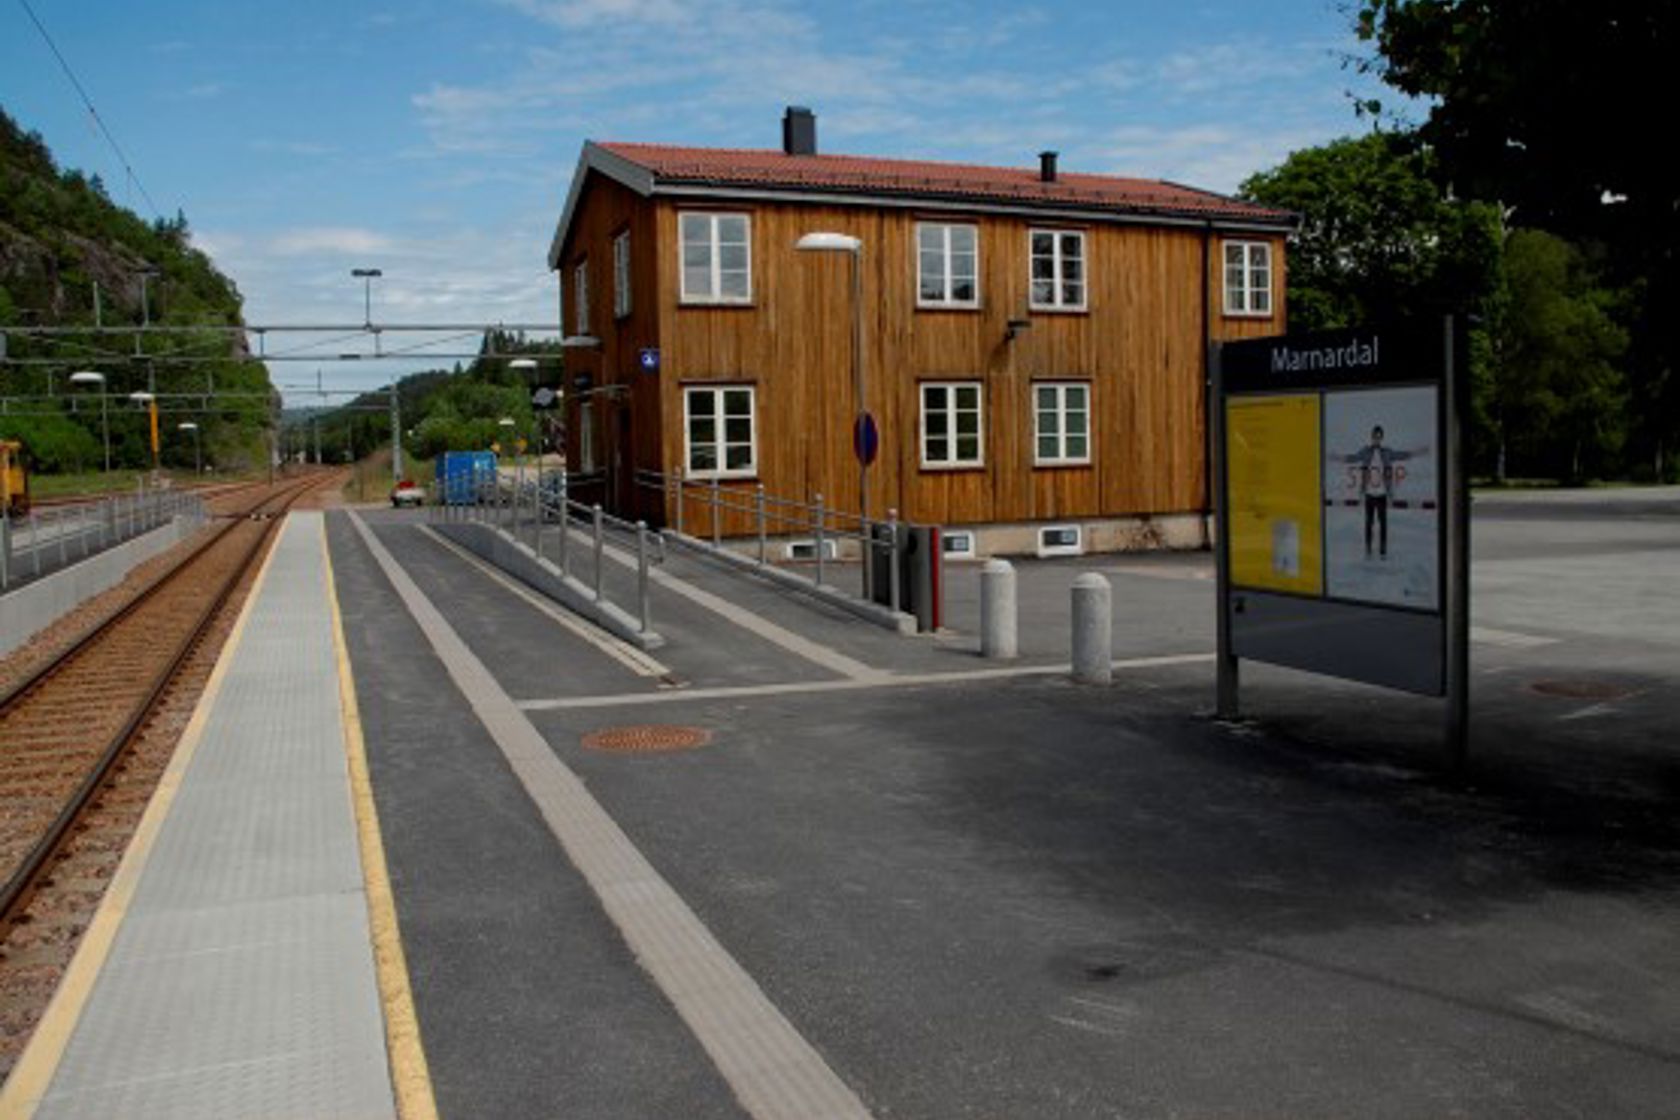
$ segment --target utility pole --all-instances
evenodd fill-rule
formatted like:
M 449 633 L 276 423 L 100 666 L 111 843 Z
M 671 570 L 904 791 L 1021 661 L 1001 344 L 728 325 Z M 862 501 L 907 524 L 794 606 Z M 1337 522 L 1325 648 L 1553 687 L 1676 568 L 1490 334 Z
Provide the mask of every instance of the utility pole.
M 390 415 L 392 446 L 392 464 L 393 484 L 403 478 L 404 466 L 403 462 L 402 437 L 398 383 L 394 377 L 390 389 Z

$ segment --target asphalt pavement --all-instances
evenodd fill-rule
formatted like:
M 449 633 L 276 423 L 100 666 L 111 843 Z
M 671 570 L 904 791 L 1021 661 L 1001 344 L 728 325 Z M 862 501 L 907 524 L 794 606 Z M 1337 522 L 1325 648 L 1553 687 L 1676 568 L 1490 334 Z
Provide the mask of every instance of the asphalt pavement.
M 666 569 L 771 624 L 755 629 L 665 589 L 654 604 L 664 676 L 636 672 L 439 543 L 416 514 L 369 514 L 381 541 L 589 792 L 789 1021 L 877 1116 L 1670 1116 L 1680 1098 L 1680 754 L 1680 609 L 1669 586 L 1680 562 L 1680 491 L 1478 496 L 1473 525 L 1472 759 L 1466 776 L 1444 771 L 1438 701 L 1245 664 L 1242 721 L 1213 720 L 1213 583 L 1206 553 L 1019 561 L 1023 658 L 1005 667 L 976 656 L 977 567 L 950 567 L 946 634 L 905 639 L 674 551 Z M 341 514 L 329 531 L 426 1050 L 445 1115 L 719 1116 L 736 1110 L 730 1087 L 632 956 Z M 1069 584 L 1082 571 L 1102 571 L 1114 584 L 1116 679 L 1111 687 L 1076 686 L 1067 679 Z M 710 733 L 698 749 L 621 752 L 584 747 L 589 732 L 658 723 Z

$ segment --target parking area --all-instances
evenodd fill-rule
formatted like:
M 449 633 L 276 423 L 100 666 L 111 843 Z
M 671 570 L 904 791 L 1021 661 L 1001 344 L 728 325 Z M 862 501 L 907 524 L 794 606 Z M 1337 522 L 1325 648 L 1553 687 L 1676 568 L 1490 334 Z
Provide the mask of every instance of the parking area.
M 429 531 L 416 513 L 329 514 L 329 533 L 392 876 L 433 1080 L 445 1114 L 724 1115 L 739 1111 L 742 1089 L 602 897 L 498 738 L 393 583 L 392 564 L 421 592 L 497 690 L 825 1065 L 877 1116 L 1668 1115 L 1680 1094 L 1680 796 L 1680 611 L 1666 585 L 1680 557 L 1680 492 L 1479 497 L 1474 520 L 1471 772 L 1460 782 L 1442 772 L 1439 703 L 1259 666 L 1244 670 L 1244 721 L 1213 720 L 1213 584 L 1206 554 L 1107 556 L 1020 564 L 1022 658 L 1004 665 L 976 656 L 977 568 L 953 565 L 947 583 L 947 633 L 906 639 L 673 550 L 652 609 L 668 644 L 642 664 L 572 626 Z M 1114 583 L 1115 683 L 1077 687 L 1066 678 L 1070 581 L 1094 569 Z M 600 749 L 592 734 L 648 725 L 694 733 L 690 749 Z

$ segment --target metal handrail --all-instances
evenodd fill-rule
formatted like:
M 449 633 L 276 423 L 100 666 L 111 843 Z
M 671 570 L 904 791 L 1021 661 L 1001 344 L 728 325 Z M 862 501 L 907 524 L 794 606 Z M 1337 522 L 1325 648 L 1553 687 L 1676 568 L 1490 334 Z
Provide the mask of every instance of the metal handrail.
M 182 516 L 203 517 L 202 498 L 165 489 L 128 495 L 116 494 L 77 504 L 33 510 L 20 516 L 0 510 L 0 591 L 21 580 L 23 563 L 27 557 L 31 580 L 43 575 L 43 557 L 56 549 L 59 569 L 69 565 L 73 547 L 78 561 Z
M 711 547 L 721 549 L 721 513 L 727 510 L 751 515 L 755 521 L 758 566 L 768 566 L 768 537 L 772 523 L 811 532 L 815 543 L 816 584 L 823 585 L 828 540 L 854 539 L 860 545 L 861 598 L 872 601 L 874 560 L 879 551 L 888 556 L 889 605 L 895 612 L 901 608 L 900 527 L 896 509 L 889 508 L 886 518 L 878 521 L 826 505 L 822 494 L 814 494 L 812 503 L 768 494 L 762 484 L 754 484 L 750 504 L 731 500 L 742 491 L 736 487 L 724 487 L 716 476 L 701 481 L 644 468 L 633 477 L 636 484 L 675 498 L 675 531 L 684 537 L 684 516 L 688 493 L 698 489 L 710 510 Z M 876 523 L 888 527 L 884 539 L 878 539 L 870 529 Z M 858 523 L 856 531 L 841 527 L 842 519 Z M 781 513 L 782 508 L 808 514 L 804 517 Z
M 563 577 L 571 576 L 570 543 L 574 513 L 591 525 L 590 542 L 594 558 L 592 594 L 597 603 L 607 602 L 603 584 L 605 536 L 608 528 L 633 534 L 636 539 L 637 594 L 636 613 L 641 633 L 652 632 L 649 586 L 650 540 L 657 549 L 659 564 L 666 560 L 664 537 L 649 532 L 645 521 L 631 522 L 606 513 L 598 503 L 589 505 L 571 500 L 567 472 L 545 473 L 533 479 L 509 479 L 497 473 L 474 478 L 466 488 L 472 499 L 471 504 L 454 501 L 440 502 L 434 499 L 428 502 L 432 518 L 450 521 L 493 522 L 520 542 L 521 510 L 528 510 L 532 529 L 529 547 L 539 560 L 550 559 L 544 555 L 542 527 L 552 513 L 558 526 L 558 552 L 553 561 Z M 545 493 L 543 479 L 558 479 L 559 495 Z M 450 496 L 453 500 L 460 488 L 450 487 Z
M 823 514 L 825 526 L 830 519 L 838 524 L 830 532 L 859 541 L 864 540 L 863 526 L 884 523 L 887 519 L 864 518 L 861 514 L 826 505 L 818 493 L 812 503 L 769 494 L 761 484 L 754 484 L 753 502 L 745 504 L 731 501 L 726 497 L 744 493 L 737 485 L 728 485 L 728 480 L 716 478 L 694 479 L 658 471 L 643 469 L 636 472 L 636 483 L 645 488 L 669 493 L 674 485 L 686 493 L 698 492 L 707 496 L 706 504 L 740 512 L 757 514 L 760 495 L 766 510 L 766 517 L 778 523 L 799 526 L 811 525 L 811 519 L 786 516 L 769 512 L 769 507 L 783 507 L 813 514 L 819 511 Z M 858 530 L 843 529 L 838 522 L 849 521 L 859 524 Z

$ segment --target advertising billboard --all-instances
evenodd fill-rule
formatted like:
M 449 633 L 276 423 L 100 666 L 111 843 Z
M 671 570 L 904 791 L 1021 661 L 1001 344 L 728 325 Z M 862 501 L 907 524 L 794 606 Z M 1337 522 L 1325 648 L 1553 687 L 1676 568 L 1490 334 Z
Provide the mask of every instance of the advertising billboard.
M 1468 549 L 1466 505 L 1458 453 L 1463 380 L 1457 376 L 1463 339 L 1450 319 L 1281 336 L 1221 344 L 1215 353 L 1211 408 L 1219 521 L 1219 711 L 1234 713 L 1238 659 L 1255 660 L 1447 699 L 1459 739 L 1466 694 Z
M 1233 399 L 1227 418 L 1230 509 L 1229 518 L 1231 561 L 1234 582 L 1247 586 L 1317 595 L 1323 587 L 1321 504 L 1317 455 L 1320 427 L 1320 401 L 1315 393 Z
M 1434 611 L 1439 607 L 1440 559 L 1440 518 L 1437 423 L 1439 390 L 1433 385 L 1394 388 L 1338 390 L 1324 393 L 1324 476 L 1325 591 L 1330 597 Z

